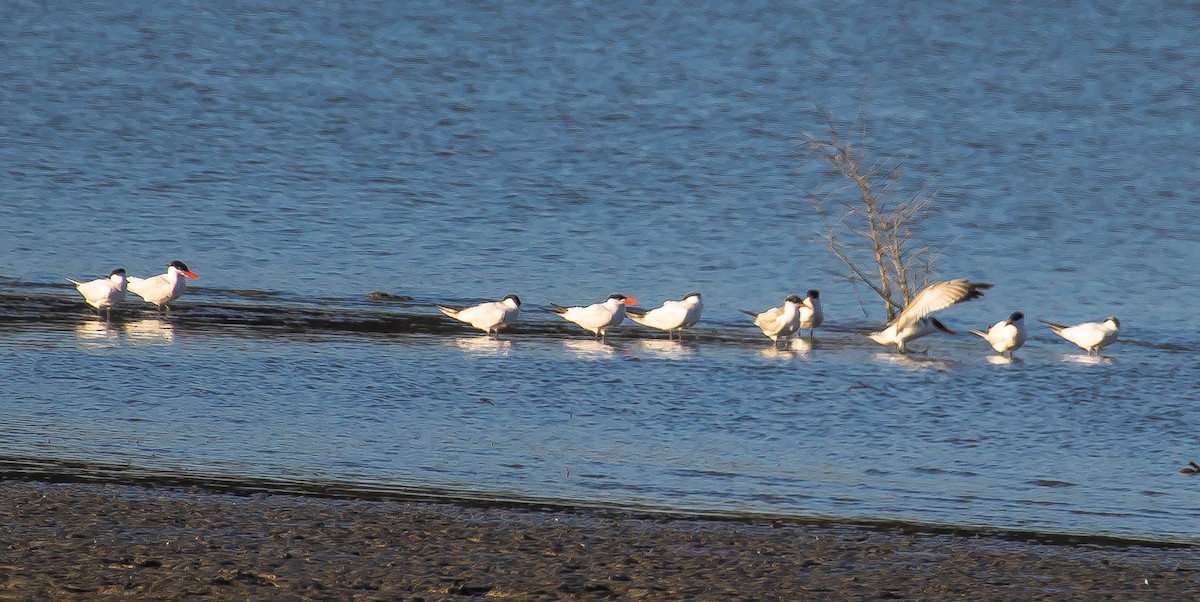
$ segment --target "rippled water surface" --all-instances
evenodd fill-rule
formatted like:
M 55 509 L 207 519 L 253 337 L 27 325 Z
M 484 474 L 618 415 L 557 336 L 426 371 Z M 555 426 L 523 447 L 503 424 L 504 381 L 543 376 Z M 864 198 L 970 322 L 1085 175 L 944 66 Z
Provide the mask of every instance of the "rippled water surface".
M 1198 262 L 1197 14 L 1186 6 L 1148 13 L 1134 4 L 1003 6 L 983 2 L 805 5 L 786 2 L 444 5 L 355 2 L 336 9 L 264 1 L 231 5 L 8 2 L 0 11 L 0 236 L 0 458 L 63 460 L 188 473 L 323 479 L 513 499 L 800 517 L 825 516 L 1196 541 L 1197 481 L 1176 472 L 1197 450 L 1195 288 L 1188 270 Z M 869 152 L 906 157 L 899 190 L 938 193 L 922 236 L 944 250 L 938 275 L 995 282 L 986 298 L 945 312 L 953 328 L 983 327 L 1020 308 L 1030 316 L 1031 340 L 1016 363 L 999 363 L 974 336 L 929 338 L 927 355 L 899 358 L 860 336 L 883 315 L 825 250 L 805 191 L 822 189 L 824 172 L 803 153 L 805 134 L 826 132 L 823 109 L 841 121 L 867 117 Z M 550 303 L 585 304 L 619 291 L 653 302 L 703 290 L 707 309 L 697 337 L 677 345 L 627 325 L 601 345 L 538 310 Z M 135 307 L 111 326 L 94 321 L 76 297 L 61 277 L 92 278 L 120 265 L 141 276 L 159 272 L 176 257 L 202 276 L 168 320 Z M 496 342 L 456 328 L 341 327 L 363 315 L 436 316 L 429 304 L 496 298 L 517 291 L 526 302 L 525 323 Z M 736 309 L 761 309 L 811 286 L 821 289 L 830 324 L 812 347 L 774 353 Z M 1122 341 L 1091 361 L 1033 320 L 1089 321 L 1112 314 L 1122 318 Z M 279 309 L 267 327 L 245 317 L 258 305 Z M 402 296 L 403 304 L 372 303 L 371 290 Z M 327 328 L 295 312 L 327 312 Z M 214 317 L 203 311 L 232 300 L 234 308 Z

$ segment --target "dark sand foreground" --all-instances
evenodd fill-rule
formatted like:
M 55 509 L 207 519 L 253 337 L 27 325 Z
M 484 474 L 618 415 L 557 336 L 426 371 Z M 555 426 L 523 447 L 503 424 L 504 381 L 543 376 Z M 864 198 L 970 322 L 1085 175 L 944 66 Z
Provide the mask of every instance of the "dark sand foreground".
M 613 513 L 548 511 L 415 502 L 346 500 L 287 495 L 236 496 L 189 489 L 113 485 L 0 481 L 0 600 L 106 599 L 337 600 L 456 600 L 496 598 L 519 600 L 629 599 L 658 600 L 1002 599 L 1013 600 L 1200 600 L 1200 551 L 1190 548 L 1043 544 L 988 537 L 910 533 L 845 526 L 820 526 L 638 517 Z

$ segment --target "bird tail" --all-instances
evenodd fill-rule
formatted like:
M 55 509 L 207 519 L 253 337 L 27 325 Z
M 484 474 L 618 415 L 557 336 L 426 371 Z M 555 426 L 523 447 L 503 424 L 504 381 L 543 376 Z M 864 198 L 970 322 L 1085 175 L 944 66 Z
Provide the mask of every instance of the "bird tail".
M 1059 333 L 1065 329 L 1069 327 L 1067 326 L 1039 319 L 1039 321 L 1045 324 L 1051 328 L 1055 333 Z
M 64 276 L 64 279 L 68 281 L 77 287 L 83 284 L 85 283 L 69 278 L 65 278 Z
M 739 309 L 740 312 L 745 314 L 753 318 L 757 318 L 758 314 L 744 309 Z
M 546 311 L 559 315 L 565 314 L 568 308 L 552 303 L 551 303 L 549 308 L 546 309 Z
M 630 317 L 637 316 L 644 316 L 647 312 L 647 310 L 631 306 L 626 308 L 626 315 Z
M 635 322 L 642 325 L 647 325 L 645 319 L 645 312 L 643 311 L 640 313 L 632 313 L 627 309 L 626 313 L 626 317 Z
M 460 310 L 452 307 L 440 305 L 435 305 L 439 311 L 447 316 L 452 318 L 456 317 Z
M 987 333 L 983 331 L 975 329 L 968 331 L 981 337 L 986 339 L 987 337 Z

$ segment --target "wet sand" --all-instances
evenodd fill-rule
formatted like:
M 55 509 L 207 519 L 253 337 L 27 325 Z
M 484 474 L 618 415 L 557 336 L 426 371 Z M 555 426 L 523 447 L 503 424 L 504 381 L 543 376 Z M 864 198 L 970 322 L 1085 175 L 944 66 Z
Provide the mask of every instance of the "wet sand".
M 96 599 L 415 600 L 509 599 L 518 600 L 763 600 L 852 599 L 1169 600 L 1200 599 L 1200 556 L 1197 549 L 1104 545 L 1058 545 L 987 536 L 911 533 L 851 526 L 762 523 L 652 517 L 609 512 L 482 507 L 443 503 L 351 500 L 277 494 L 233 495 L 194 489 L 107 484 L 0 481 L 0 600 Z

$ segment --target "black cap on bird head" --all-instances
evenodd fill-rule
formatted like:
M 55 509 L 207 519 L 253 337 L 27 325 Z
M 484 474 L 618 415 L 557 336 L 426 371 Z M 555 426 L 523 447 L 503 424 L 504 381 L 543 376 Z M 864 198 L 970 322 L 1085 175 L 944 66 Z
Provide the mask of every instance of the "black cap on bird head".
M 110 273 L 110 277 L 116 275 L 126 276 L 126 272 L 125 268 L 116 268 Z
M 796 304 L 800 304 L 804 301 L 798 295 L 792 294 L 785 298 L 785 302 L 791 302 Z
M 1008 320 L 1009 324 L 1023 319 L 1025 315 L 1020 311 L 1014 311 L 1010 316 Z
M 808 297 L 815 299 L 820 299 L 820 294 L 819 290 L 815 289 L 809 289 L 806 293 Z
M 510 294 L 505 296 L 503 300 L 507 300 L 511 299 L 517 307 L 520 307 L 521 301 L 517 294 Z
M 190 271 L 188 267 L 182 261 L 178 260 L 172 260 L 168 265 L 168 267 L 174 267 L 182 271 Z

